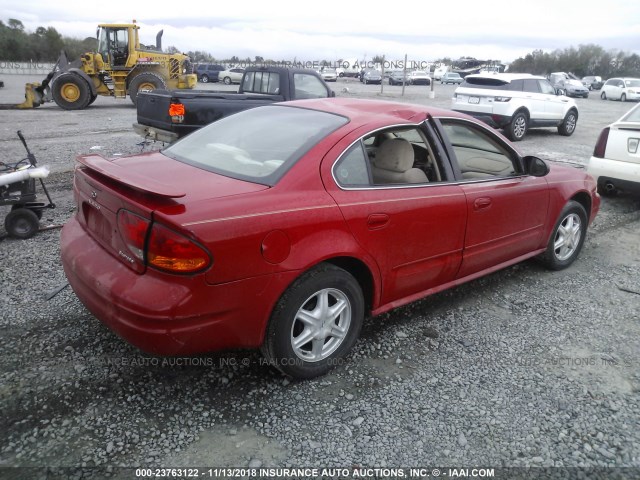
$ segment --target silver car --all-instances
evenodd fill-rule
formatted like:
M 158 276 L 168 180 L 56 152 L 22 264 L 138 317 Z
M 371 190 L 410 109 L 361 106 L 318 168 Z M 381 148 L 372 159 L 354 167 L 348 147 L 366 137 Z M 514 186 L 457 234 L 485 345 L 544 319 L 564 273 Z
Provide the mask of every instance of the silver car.
M 240 83 L 244 74 L 244 68 L 232 68 L 220 72 L 218 76 L 219 81 L 221 81 L 228 85 L 232 83 Z

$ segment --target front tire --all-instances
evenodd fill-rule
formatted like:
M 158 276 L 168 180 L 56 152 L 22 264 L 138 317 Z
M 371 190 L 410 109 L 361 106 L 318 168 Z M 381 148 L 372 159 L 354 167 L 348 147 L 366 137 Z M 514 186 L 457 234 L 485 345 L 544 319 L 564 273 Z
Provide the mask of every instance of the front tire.
M 525 135 L 528 128 L 528 119 L 527 115 L 523 112 L 519 112 L 512 118 L 511 122 L 507 128 L 506 131 L 508 138 L 513 141 L 520 141 Z
M 627 99 L 626 94 L 623 93 L 621 96 L 620 101 L 622 102 L 626 102 Z
M 554 228 L 548 243 L 546 251 L 539 258 L 545 266 L 552 270 L 559 270 L 564 269 L 571 265 L 577 258 L 583 246 L 586 235 L 588 219 L 587 214 L 583 206 L 576 201 L 570 200 L 564 207 Z
M 209 82 L 209 78 L 208 75 L 204 74 L 203 76 L 202 74 L 201 81 L 203 83 L 207 83 Z
M 350 351 L 359 335 L 364 317 L 364 299 L 362 290 L 356 279 L 346 271 L 331 264 L 320 264 L 297 279 L 280 298 L 271 316 L 262 348 L 263 354 L 269 363 L 285 374 L 300 379 L 307 379 L 326 374 L 342 358 Z
M 600 98 L 603 100 L 606 100 L 607 98 L 607 96 L 605 92 L 603 92 L 605 91 L 601 92 Z
M 560 135 L 565 136 L 570 136 L 574 133 L 577 123 L 578 115 L 575 110 L 570 110 L 565 117 L 562 123 L 558 127 L 558 131 Z
M 52 87 L 52 97 L 57 105 L 66 110 L 80 110 L 85 108 L 90 104 L 92 95 L 90 86 L 86 80 L 76 73 L 69 72 L 62 74 L 56 78 Z
M 134 105 L 137 105 L 137 96 L 140 91 L 152 91 L 158 89 L 166 89 L 166 84 L 163 78 L 157 74 L 150 72 L 146 72 L 138 75 L 130 81 L 128 90 L 131 100 Z

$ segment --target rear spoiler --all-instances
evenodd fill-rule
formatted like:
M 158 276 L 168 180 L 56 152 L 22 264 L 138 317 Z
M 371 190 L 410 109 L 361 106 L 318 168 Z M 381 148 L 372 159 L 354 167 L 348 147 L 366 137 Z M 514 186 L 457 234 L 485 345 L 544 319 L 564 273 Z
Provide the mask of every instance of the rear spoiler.
M 130 171 L 125 167 L 119 165 L 98 155 L 86 155 L 77 157 L 77 161 L 84 166 L 94 171 L 126 186 L 135 190 L 145 193 L 149 193 L 157 196 L 169 198 L 178 198 L 183 197 L 187 194 L 173 186 L 158 182 L 146 177 Z

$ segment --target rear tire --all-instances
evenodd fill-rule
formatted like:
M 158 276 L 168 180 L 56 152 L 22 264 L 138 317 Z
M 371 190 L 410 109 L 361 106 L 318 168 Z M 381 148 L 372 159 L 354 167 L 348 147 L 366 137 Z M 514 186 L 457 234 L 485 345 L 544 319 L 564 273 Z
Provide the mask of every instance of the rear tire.
M 519 112 L 514 115 L 509 125 L 506 129 L 507 137 L 514 142 L 522 140 L 524 137 L 528 128 L 528 118 L 526 114 L 522 112 Z
M 262 353 L 270 364 L 285 374 L 296 378 L 307 379 L 326 374 L 331 369 L 350 351 L 359 335 L 364 317 L 364 299 L 362 291 L 356 279 L 349 272 L 330 264 L 321 264 L 302 275 L 287 289 L 278 302 L 271 316 L 262 348 Z
M 58 106 L 66 110 L 78 110 L 86 108 L 90 104 L 92 96 L 90 86 L 86 80 L 76 73 L 68 72 L 60 75 L 55 79 L 51 89 L 53 99 Z
M 575 110 L 570 110 L 565 117 L 562 123 L 558 127 L 558 131 L 560 135 L 565 136 L 570 136 L 574 133 L 577 123 L 578 115 Z
M 231 80 L 230 77 L 224 77 L 223 82 L 225 85 L 229 85 L 231 84 Z
M 26 239 L 32 237 L 39 229 L 39 220 L 37 214 L 33 211 L 27 208 L 15 208 L 5 218 L 5 229 L 11 238 Z
M 137 96 L 140 91 L 150 91 L 158 89 L 167 89 L 166 84 L 163 78 L 158 74 L 150 72 L 146 72 L 138 75 L 131 80 L 129 84 L 128 92 L 131 100 L 134 105 L 137 105 Z
M 586 235 L 588 219 L 587 214 L 583 206 L 576 201 L 570 200 L 564 207 L 554 228 L 548 243 L 546 251 L 539 257 L 543 264 L 548 268 L 552 270 L 560 270 L 568 267 L 576 260 L 583 246 Z

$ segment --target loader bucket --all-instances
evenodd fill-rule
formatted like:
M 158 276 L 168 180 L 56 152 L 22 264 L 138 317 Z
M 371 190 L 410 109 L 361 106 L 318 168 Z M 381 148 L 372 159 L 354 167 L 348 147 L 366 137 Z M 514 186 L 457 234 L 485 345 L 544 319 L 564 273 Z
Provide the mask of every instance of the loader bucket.
M 19 104 L 0 104 L 0 109 L 28 109 L 35 108 L 43 104 L 45 100 L 44 88 L 37 82 L 35 83 L 27 83 L 25 86 L 25 100 Z
M 27 83 L 25 86 L 25 101 L 20 104 L 16 105 L 16 109 L 23 109 L 36 108 L 44 103 L 44 96 L 41 90 L 39 89 L 40 85 L 39 83 Z

